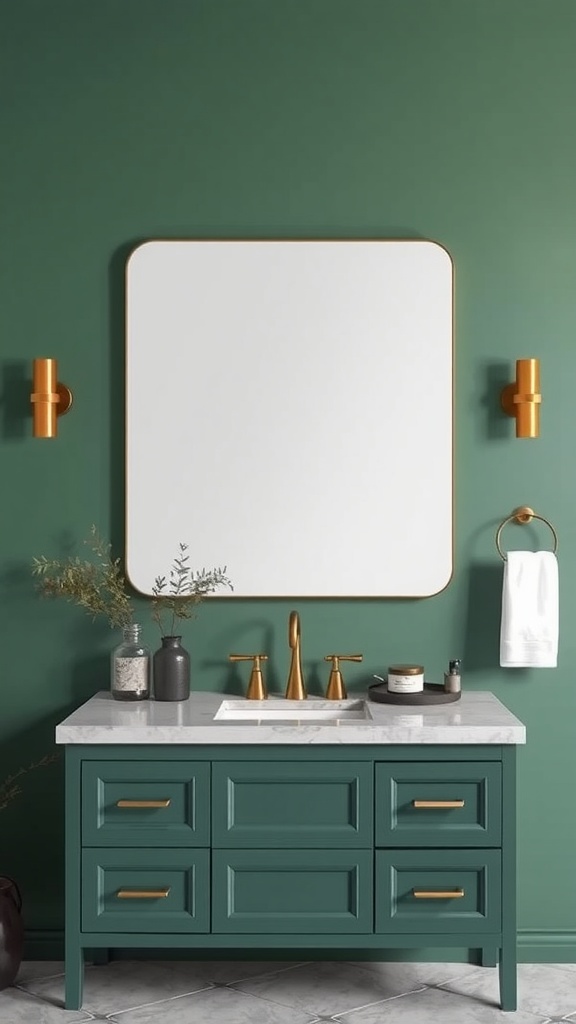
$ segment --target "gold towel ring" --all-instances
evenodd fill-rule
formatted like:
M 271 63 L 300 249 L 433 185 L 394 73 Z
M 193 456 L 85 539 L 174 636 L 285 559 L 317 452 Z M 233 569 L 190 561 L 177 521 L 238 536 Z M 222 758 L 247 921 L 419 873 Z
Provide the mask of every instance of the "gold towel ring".
M 554 541 L 554 546 L 553 553 L 556 554 L 558 547 L 558 537 L 556 531 L 550 521 L 544 517 L 535 513 L 529 506 L 522 506 L 515 509 L 510 516 L 505 519 L 500 525 L 496 534 L 496 546 L 499 554 L 503 561 L 506 561 L 506 556 L 503 552 L 500 545 L 500 539 L 502 531 L 507 524 L 513 521 L 521 524 L 528 523 L 534 518 L 538 519 L 547 525 L 552 533 Z

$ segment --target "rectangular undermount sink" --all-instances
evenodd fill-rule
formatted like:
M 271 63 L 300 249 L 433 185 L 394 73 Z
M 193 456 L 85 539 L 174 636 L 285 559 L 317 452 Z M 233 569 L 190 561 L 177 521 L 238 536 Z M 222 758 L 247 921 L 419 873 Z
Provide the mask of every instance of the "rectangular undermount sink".
M 365 700 L 353 699 L 338 701 L 328 701 L 320 699 L 311 699 L 297 701 L 272 698 L 264 701 L 240 700 L 224 700 L 214 717 L 214 721 L 239 722 L 250 722 L 251 724 L 282 723 L 293 725 L 326 724 L 324 725 L 367 724 L 373 721 Z

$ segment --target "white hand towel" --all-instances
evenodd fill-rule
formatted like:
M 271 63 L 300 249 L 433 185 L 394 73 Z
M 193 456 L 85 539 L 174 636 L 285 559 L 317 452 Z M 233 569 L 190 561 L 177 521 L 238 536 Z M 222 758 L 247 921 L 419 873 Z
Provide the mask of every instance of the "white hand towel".
M 505 562 L 503 583 L 500 646 L 500 666 L 505 667 L 557 667 L 559 621 L 558 566 L 556 556 L 551 552 L 509 551 Z

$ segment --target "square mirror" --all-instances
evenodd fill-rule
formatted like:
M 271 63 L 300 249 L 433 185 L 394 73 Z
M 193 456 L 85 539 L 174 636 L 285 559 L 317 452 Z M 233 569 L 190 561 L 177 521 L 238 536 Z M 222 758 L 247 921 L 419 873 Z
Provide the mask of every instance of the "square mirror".
M 193 568 L 224 566 L 235 587 L 233 597 L 421 597 L 440 592 L 451 580 L 453 539 L 453 266 L 447 251 L 437 243 L 417 240 L 304 241 L 148 241 L 135 249 L 127 264 L 127 573 L 136 589 L 149 595 L 156 575 L 166 574 L 181 541 L 187 543 Z

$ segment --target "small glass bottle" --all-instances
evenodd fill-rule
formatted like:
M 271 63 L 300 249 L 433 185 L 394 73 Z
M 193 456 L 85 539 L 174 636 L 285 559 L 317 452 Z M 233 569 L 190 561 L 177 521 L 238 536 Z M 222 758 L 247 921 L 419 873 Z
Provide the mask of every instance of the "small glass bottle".
M 444 688 L 446 693 L 461 693 L 461 659 L 455 659 L 449 661 L 449 672 L 444 674 Z
M 150 668 L 151 658 L 149 649 L 141 642 L 140 636 L 141 626 L 135 623 L 123 628 L 123 642 L 113 650 L 111 658 L 111 692 L 114 699 L 128 701 L 146 700 L 150 694 Z

